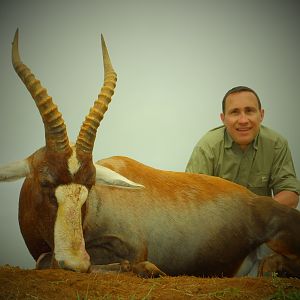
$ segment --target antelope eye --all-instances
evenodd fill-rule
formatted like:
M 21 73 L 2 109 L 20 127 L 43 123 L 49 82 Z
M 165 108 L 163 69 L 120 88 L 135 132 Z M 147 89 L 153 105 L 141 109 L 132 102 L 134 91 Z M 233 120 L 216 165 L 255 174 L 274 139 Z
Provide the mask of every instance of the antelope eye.
M 42 182 L 44 183 L 41 182 L 41 192 L 43 196 L 44 199 L 48 199 L 46 200 L 53 205 L 57 205 L 57 201 L 55 195 L 55 186 L 51 185 L 53 184 L 46 181 Z
M 40 170 L 39 174 L 39 178 L 40 184 L 43 188 L 54 187 L 56 183 L 55 182 L 54 178 L 51 174 L 49 169 L 45 164 Z
M 45 189 L 49 188 L 53 188 L 54 186 L 55 185 L 51 182 L 46 180 L 44 180 L 40 182 L 41 187 Z
M 40 185 L 44 188 L 53 187 L 55 186 L 55 182 L 53 178 L 53 177 L 48 174 L 45 174 L 40 177 Z

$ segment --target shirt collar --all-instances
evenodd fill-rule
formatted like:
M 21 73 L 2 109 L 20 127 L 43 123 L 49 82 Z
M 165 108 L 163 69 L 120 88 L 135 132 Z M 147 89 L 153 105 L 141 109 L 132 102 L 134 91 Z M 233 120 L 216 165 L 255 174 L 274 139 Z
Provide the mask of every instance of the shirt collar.
M 232 138 L 227 131 L 225 127 L 225 138 L 224 147 L 227 149 L 233 148 L 232 147 L 234 143 L 234 142 Z M 259 132 L 252 143 L 253 148 L 256 150 L 258 149 L 258 142 L 260 130 L 259 131 Z

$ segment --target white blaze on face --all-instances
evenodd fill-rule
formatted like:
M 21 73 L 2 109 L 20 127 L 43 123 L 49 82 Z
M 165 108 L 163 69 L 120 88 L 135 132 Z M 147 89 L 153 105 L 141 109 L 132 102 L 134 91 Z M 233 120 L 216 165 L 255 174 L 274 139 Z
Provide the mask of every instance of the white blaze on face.
M 80 167 L 80 164 L 77 158 L 76 153 L 75 146 L 74 148 L 73 146 L 72 151 L 73 149 L 72 154 L 68 161 L 68 166 L 70 174 L 74 175 L 75 174 L 76 174 Z
M 57 215 L 54 228 L 54 252 L 56 260 L 62 268 L 66 268 L 82 272 L 86 272 L 90 265 L 90 259 L 85 249 L 85 246 L 82 229 L 81 214 L 81 208 L 88 196 L 88 191 L 85 186 L 78 184 L 70 183 L 72 184 L 58 186 L 55 192 L 56 199 L 58 204 Z

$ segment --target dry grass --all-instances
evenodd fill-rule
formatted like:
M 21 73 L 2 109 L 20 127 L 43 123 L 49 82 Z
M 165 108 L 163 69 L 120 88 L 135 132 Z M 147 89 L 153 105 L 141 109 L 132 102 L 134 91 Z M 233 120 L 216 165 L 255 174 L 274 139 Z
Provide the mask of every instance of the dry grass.
M 26 270 L 16 267 L 4 266 L 0 268 L 0 299 L 39 299 L 37 300 L 58 299 L 90 300 L 97 299 L 170 299 L 245 299 L 249 300 L 254 299 L 282 299 L 291 300 L 300 299 L 300 279 L 281 279 L 276 277 L 268 278 L 200 278 L 188 276 L 170 277 L 166 277 L 155 279 L 141 279 L 130 273 L 110 274 L 83 274 L 60 270 Z

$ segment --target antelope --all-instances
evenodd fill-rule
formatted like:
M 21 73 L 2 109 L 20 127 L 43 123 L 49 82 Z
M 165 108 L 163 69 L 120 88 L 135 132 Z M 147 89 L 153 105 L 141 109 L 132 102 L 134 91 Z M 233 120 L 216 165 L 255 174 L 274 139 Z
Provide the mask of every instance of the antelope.
M 19 223 L 21 232 L 29 252 L 35 260 L 37 269 L 50 268 L 60 268 L 81 272 L 107 272 L 132 271 L 140 276 L 146 277 L 166 275 L 225 276 L 232 277 L 242 273 L 249 255 L 260 245 L 266 244 L 274 253 L 264 258 L 258 270 L 258 276 L 263 275 L 267 272 L 285 272 L 294 276 L 300 276 L 300 212 L 277 203 L 270 197 L 259 197 L 240 185 L 212 176 L 160 170 L 145 165 L 127 157 L 116 156 L 93 162 L 93 149 L 97 130 L 112 98 L 116 84 L 117 76 L 112 66 L 104 39 L 101 35 L 104 70 L 104 83 L 98 96 L 83 123 L 75 143 L 69 142 L 65 123 L 56 105 L 30 69 L 21 61 L 18 48 L 18 29 L 12 44 L 12 61 L 14 69 L 32 96 L 44 123 L 45 137 L 45 146 L 25 159 L 0 167 L 0 181 L 10 181 L 25 178 L 19 196 Z

